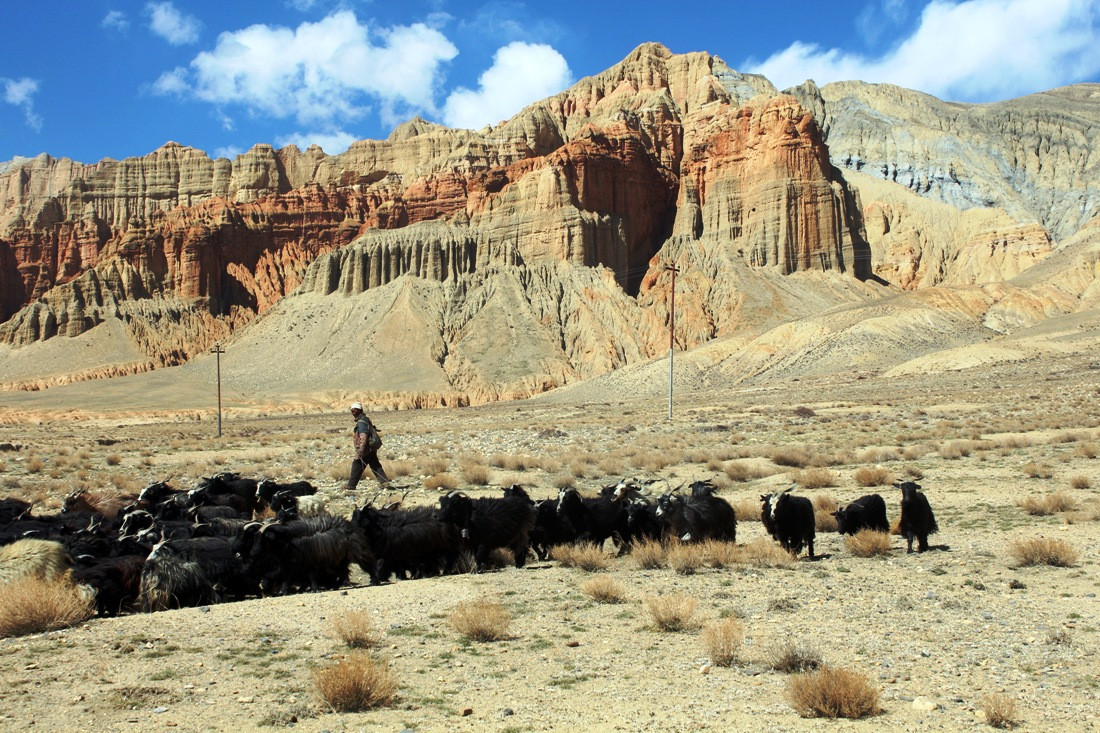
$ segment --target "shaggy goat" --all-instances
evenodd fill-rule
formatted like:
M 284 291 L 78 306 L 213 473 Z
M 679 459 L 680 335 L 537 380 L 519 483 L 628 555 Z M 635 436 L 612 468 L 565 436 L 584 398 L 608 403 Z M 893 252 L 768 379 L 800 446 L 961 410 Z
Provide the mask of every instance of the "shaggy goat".
M 907 552 L 912 554 L 914 538 L 918 541 L 918 552 L 925 552 L 928 548 L 928 535 L 938 532 L 938 526 L 927 498 L 920 490 L 920 485 L 910 481 L 897 481 L 894 485 L 902 491 L 901 506 L 901 513 L 899 525 L 902 535 L 907 539 Z

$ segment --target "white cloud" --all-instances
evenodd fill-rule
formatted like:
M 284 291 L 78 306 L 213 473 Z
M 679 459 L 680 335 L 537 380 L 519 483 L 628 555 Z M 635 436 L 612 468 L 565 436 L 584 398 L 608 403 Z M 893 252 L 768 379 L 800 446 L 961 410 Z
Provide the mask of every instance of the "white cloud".
M 988 101 L 1021 95 L 1093 77 L 1100 71 L 1100 0 L 968 0 L 961 2 L 934 0 L 925 6 L 918 25 L 912 34 L 882 56 L 873 57 L 797 42 L 759 64 L 750 59 L 744 64 L 745 70 L 763 74 L 782 89 L 812 78 L 820 85 L 833 81 L 857 79 L 877 83 L 890 83 L 928 92 L 944 98 L 972 101 Z
M 123 32 L 127 30 L 129 26 L 129 21 L 127 15 L 121 11 L 113 10 L 108 12 L 101 22 L 101 27 L 112 30 Z
M 3 102 L 22 108 L 27 126 L 37 131 L 41 129 L 42 119 L 34 110 L 33 101 L 39 87 L 39 81 L 25 77 L 17 80 L 4 78 L 0 78 L 0 84 L 3 88 Z
M 276 147 L 281 148 L 287 145 L 292 144 L 304 151 L 311 145 L 319 145 L 327 155 L 335 155 L 346 151 L 349 146 L 360 138 L 352 134 L 341 130 L 336 131 L 301 133 L 297 132 L 275 139 Z
M 243 149 L 235 146 L 226 146 L 215 149 L 213 156 L 214 159 L 221 158 L 226 158 L 230 160 L 234 160 L 238 156 L 245 152 Z
M 459 87 L 449 95 L 443 108 L 443 119 L 449 126 L 476 129 L 508 118 L 530 103 L 562 91 L 572 83 L 572 76 L 567 63 L 560 53 L 548 45 L 514 42 L 496 51 L 493 65 L 480 76 L 478 91 Z
M 304 22 L 295 29 L 257 24 L 234 32 L 221 33 L 214 48 L 198 54 L 187 69 L 178 68 L 161 76 L 153 88 L 163 94 L 188 93 L 203 101 L 219 105 L 241 104 L 251 112 L 280 118 L 293 117 L 302 125 L 322 127 L 362 116 L 371 100 L 379 102 L 384 122 L 396 121 L 399 114 L 433 111 L 435 93 L 441 81 L 441 66 L 459 53 L 453 44 L 440 32 L 421 24 L 374 29 L 374 43 L 368 25 L 360 23 L 352 11 L 339 11 L 317 22 Z
M 150 29 L 157 35 L 163 38 L 173 45 L 184 45 L 198 42 L 201 28 L 201 24 L 195 17 L 183 14 L 170 2 L 150 2 L 145 7 L 145 11 L 150 17 Z

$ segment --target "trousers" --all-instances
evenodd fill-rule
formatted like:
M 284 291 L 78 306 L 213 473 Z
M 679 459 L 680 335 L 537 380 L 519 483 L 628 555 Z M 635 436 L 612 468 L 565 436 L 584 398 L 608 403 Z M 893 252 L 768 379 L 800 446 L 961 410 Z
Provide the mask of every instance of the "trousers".
M 345 488 L 349 490 L 356 488 L 365 469 L 369 466 L 377 480 L 381 483 L 389 483 L 390 480 L 383 469 L 376 452 L 367 452 L 363 459 L 355 458 L 352 462 L 349 478 Z

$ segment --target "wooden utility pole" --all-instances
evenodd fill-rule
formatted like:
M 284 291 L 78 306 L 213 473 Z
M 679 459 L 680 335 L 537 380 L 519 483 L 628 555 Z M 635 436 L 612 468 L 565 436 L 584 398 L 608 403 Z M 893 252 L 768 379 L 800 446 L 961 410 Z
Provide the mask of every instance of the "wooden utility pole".
M 218 412 L 218 428 L 217 437 L 222 437 L 222 409 L 221 392 L 220 369 L 220 355 L 226 352 L 220 345 L 220 342 L 216 342 L 215 346 L 210 352 L 216 354 L 217 374 L 217 390 Z
M 672 273 L 670 289 L 670 299 L 669 360 L 668 401 L 668 419 L 672 420 L 673 414 L 673 381 L 675 314 L 675 286 L 676 274 L 680 271 L 674 265 L 666 263 L 665 270 Z

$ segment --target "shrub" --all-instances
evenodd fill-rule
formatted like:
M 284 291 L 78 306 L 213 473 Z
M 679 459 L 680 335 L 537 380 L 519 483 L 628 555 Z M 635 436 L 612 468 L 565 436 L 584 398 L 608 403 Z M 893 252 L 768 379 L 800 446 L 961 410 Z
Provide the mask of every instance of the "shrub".
M 695 545 L 703 557 L 704 563 L 715 568 L 721 568 L 737 564 L 740 556 L 740 549 L 737 543 L 711 539 Z
M 458 481 L 453 475 L 446 473 L 441 473 L 429 477 L 424 480 L 424 487 L 429 490 L 435 490 L 452 491 L 458 487 Z
M 634 543 L 630 555 L 631 560 L 641 569 L 658 569 L 664 567 L 666 560 L 666 549 L 661 543 L 651 540 L 644 540 L 640 542 Z
M 415 469 L 415 465 L 412 461 L 406 460 L 398 460 L 396 461 L 387 461 L 385 468 L 389 476 L 395 478 L 408 476 L 412 475 Z
M 877 467 L 860 467 L 854 474 L 855 481 L 862 487 L 882 486 L 890 483 L 892 479 L 891 472 L 883 467 L 875 466 Z
M 45 579 L 38 576 L 25 576 L 4 585 L 0 594 L 0 637 L 19 636 L 75 626 L 95 614 L 94 602 L 67 578 Z
M 29 473 L 39 473 L 44 467 L 44 462 L 38 456 L 32 456 L 27 459 L 25 466 L 26 471 Z
M 1088 476 L 1082 474 L 1071 477 L 1070 482 L 1071 488 L 1078 490 L 1087 490 L 1091 488 L 1091 482 Z
M 801 673 L 818 669 L 823 664 L 820 654 L 813 648 L 799 644 L 792 640 L 787 641 L 772 647 L 768 655 L 767 664 L 772 670 L 788 674 L 795 673 Z
M 898 448 L 892 447 L 868 447 L 857 453 L 855 457 L 855 462 L 864 463 L 878 463 L 901 460 L 902 455 Z
M 1015 727 L 1019 722 L 1016 717 L 1016 699 L 1007 695 L 993 694 L 982 696 L 982 710 L 988 724 L 992 727 L 1002 729 L 1009 729 Z
M 737 482 L 746 482 L 756 477 L 756 472 L 750 464 L 738 461 L 730 461 L 725 466 L 723 471 L 730 480 Z
M 577 568 L 589 572 L 606 569 L 610 563 L 610 559 L 604 551 L 591 543 L 582 543 L 571 545 L 558 545 L 551 548 L 550 557 L 565 567 Z
M 807 466 L 812 462 L 813 458 L 809 451 L 802 447 L 794 446 L 783 446 L 773 449 L 769 452 L 769 457 L 776 465 L 801 468 Z
M 849 718 L 854 719 L 877 714 L 882 711 L 878 703 L 879 693 L 864 674 L 853 670 L 823 666 L 819 670 L 795 675 L 790 679 L 787 694 L 791 705 L 801 717 Z
M 1077 553 L 1070 544 L 1064 541 L 1045 538 L 1033 538 L 1016 540 L 1010 543 L 1008 549 L 1010 554 L 1016 561 L 1017 567 L 1041 565 L 1048 565 L 1058 567 L 1069 567 L 1076 564 L 1078 557 Z
M 726 667 L 730 666 L 737 661 L 744 638 L 744 624 L 737 618 L 732 616 L 721 620 L 707 624 L 702 633 L 702 642 L 712 663 L 717 666 Z
M 759 539 L 739 546 L 738 564 L 769 568 L 790 567 L 796 563 L 795 558 L 778 544 L 768 539 Z
M 601 574 L 593 577 L 582 584 L 581 589 L 584 593 L 600 603 L 616 604 L 621 603 L 625 600 L 625 591 L 621 583 L 609 575 Z
M 831 469 L 820 467 L 804 469 L 796 472 L 792 475 L 793 480 L 805 489 L 817 489 L 829 487 L 834 487 L 838 485 L 838 479 L 836 474 Z
M 808 407 L 800 405 L 794 408 L 793 413 L 796 417 L 807 418 L 816 416 L 816 412 L 812 409 Z
M 645 607 L 653 626 L 656 630 L 668 632 L 677 632 L 686 630 L 693 627 L 693 618 L 698 606 L 698 602 L 696 598 L 677 593 L 672 595 L 654 596 L 645 599 Z
M 1075 447 L 1074 454 L 1075 456 L 1088 459 L 1095 459 L 1100 453 L 1100 447 L 1095 443 L 1080 443 Z
M 467 463 L 460 466 L 460 473 L 464 482 L 473 485 L 484 486 L 489 484 L 491 472 L 489 468 L 483 464 L 471 463 Z
M 333 618 L 330 624 L 333 634 L 351 648 L 355 649 L 372 647 L 378 644 L 380 637 L 369 614 L 361 609 L 342 613 Z
M 823 494 L 815 497 L 813 501 L 815 511 L 821 511 L 829 513 L 835 512 L 839 507 L 838 503 L 835 498 L 827 494 Z
M 1032 461 L 1025 464 L 1022 468 L 1024 475 L 1030 478 L 1050 479 L 1053 475 L 1053 469 L 1048 465 Z
M 1018 505 L 1028 514 L 1034 516 L 1048 516 L 1056 513 L 1072 511 L 1078 507 L 1075 499 L 1065 492 L 1059 491 L 1048 495 L 1030 496 L 1018 501 Z
M 576 484 L 576 477 L 570 473 L 562 473 L 555 476 L 553 480 L 553 484 L 558 490 L 573 488 Z
M 116 452 L 111 454 L 107 455 L 105 459 L 107 464 L 110 466 L 116 466 L 120 464 L 122 460 L 122 456 Z
M 845 538 L 845 544 L 849 552 L 856 557 L 869 557 L 889 554 L 891 547 L 890 537 L 889 533 L 868 529 L 864 529 Z
M 815 529 L 819 532 L 836 532 L 838 529 L 838 523 L 836 518 L 832 513 L 818 509 L 814 511 L 815 523 Z
M 734 509 L 736 518 L 738 522 L 749 521 L 760 521 L 762 509 L 761 503 L 758 499 L 749 497 L 730 501 L 731 505 Z
M 940 446 L 938 451 L 941 457 L 949 460 L 953 460 L 969 456 L 972 451 L 972 446 L 970 441 L 951 441 Z
M 396 697 L 397 687 L 396 677 L 386 663 L 374 659 L 364 652 L 356 652 L 341 659 L 334 664 L 316 668 L 312 674 L 315 691 L 323 703 L 335 712 L 356 712 L 390 705 Z
M 689 575 L 694 574 L 696 570 L 704 565 L 706 558 L 703 545 L 697 544 L 689 544 L 676 542 L 669 545 L 666 551 L 666 558 L 669 566 L 676 572 L 682 575 Z
M 449 618 L 452 625 L 457 631 L 470 640 L 484 642 L 508 639 L 511 616 L 505 607 L 498 603 L 482 600 L 459 603 L 452 611 Z
M 419 471 L 423 475 L 430 475 L 440 474 L 448 470 L 450 463 L 449 459 L 438 457 L 424 457 L 418 460 Z

